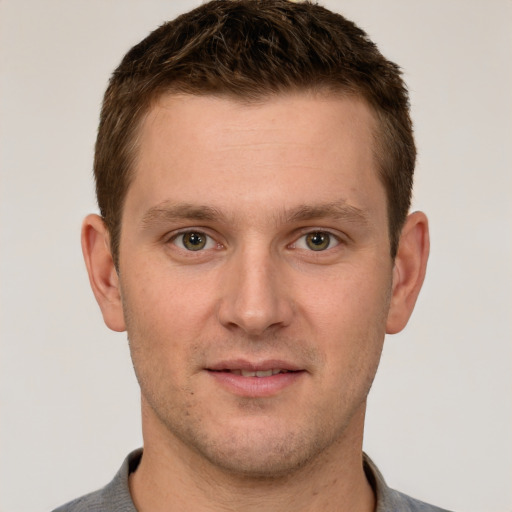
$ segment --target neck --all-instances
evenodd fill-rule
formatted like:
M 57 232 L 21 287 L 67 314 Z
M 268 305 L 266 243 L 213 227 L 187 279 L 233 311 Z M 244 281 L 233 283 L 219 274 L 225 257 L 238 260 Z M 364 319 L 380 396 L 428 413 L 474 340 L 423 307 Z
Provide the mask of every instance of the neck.
M 269 478 L 248 476 L 228 472 L 215 466 L 175 438 L 169 439 L 169 432 L 158 432 L 150 422 L 143 423 L 145 443 L 143 456 L 137 471 L 130 476 L 130 490 L 138 512 L 172 512 L 186 510 L 197 512 L 231 511 L 258 512 L 264 507 L 276 512 L 371 512 L 376 508 L 374 495 L 364 473 L 362 458 L 362 434 L 364 422 L 364 406 L 361 411 L 341 437 L 309 463 L 291 473 Z

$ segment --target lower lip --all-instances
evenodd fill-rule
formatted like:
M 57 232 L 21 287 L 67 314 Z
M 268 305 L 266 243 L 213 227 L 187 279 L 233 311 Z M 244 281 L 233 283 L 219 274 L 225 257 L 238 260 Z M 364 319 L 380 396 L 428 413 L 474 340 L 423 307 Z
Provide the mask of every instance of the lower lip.
M 305 372 L 301 371 L 288 372 L 265 377 L 245 377 L 228 372 L 208 370 L 208 373 L 223 387 L 234 394 L 245 397 L 269 397 L 277 394 L 295 383 L 304 376 Z

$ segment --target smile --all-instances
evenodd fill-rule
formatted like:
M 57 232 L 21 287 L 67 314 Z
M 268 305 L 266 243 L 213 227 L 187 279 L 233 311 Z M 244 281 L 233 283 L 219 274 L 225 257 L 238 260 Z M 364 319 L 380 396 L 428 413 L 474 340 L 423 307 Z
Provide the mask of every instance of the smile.
M 289 370 L 283 369 L 274 369 L 253 371 L 249 370 L 239 369 L 232 370 L 222 370 L 229 373 L 234 375 L 238 375 L 244 377 L 269 377 L 275 375 L 289 372 Z
M 211 377 L 215 383 L 231 394 L 249 398 L 260 398 L 271 397 L 279 394 L 287 389 L 296 385 L 306 377 L 307 372 L 293 365 L 283 362 L 280 365 L 277 360 L 272 363 L 269 361 L 258 364 L 252 364 L 246 361 L 231 361 L 227 363 L 219 363 L 212 368 L 208 368 L 207 372 Z

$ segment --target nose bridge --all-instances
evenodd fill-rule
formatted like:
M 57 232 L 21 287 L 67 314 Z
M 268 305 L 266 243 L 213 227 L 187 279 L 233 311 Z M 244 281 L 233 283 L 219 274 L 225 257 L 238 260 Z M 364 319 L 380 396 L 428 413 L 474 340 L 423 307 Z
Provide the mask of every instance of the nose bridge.
M 219 315 L 221 323 L 232 328 L 236 326 L 250 335 L 260 335 L 270 328 L 276 328 L 285 326 L 289 323 L 292 313 L 292 308 L 287 296 L 287 289 L 285 276 L 280 271 L 280 259 L 271 249 L 268 245 L 257 241 L 253 241 L 236 250 L 233 255 L 225 276 L 224 294 L 221 300 Z

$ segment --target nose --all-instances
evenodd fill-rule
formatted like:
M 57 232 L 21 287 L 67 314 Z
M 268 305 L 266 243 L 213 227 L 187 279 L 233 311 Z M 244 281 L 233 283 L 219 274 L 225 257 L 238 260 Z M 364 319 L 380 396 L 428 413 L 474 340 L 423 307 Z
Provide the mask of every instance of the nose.
M 235 256 L 225 270 L 222 288 L 223 292 L 218 311 L 219 321 L 225 327 L 231 330 L 239 329 L 252 337 L 260 336 L 290 325 L 293 315 L 293 305 L 284 274 L 277 261 L 268 250 L 254 249 L 248 249 Z

